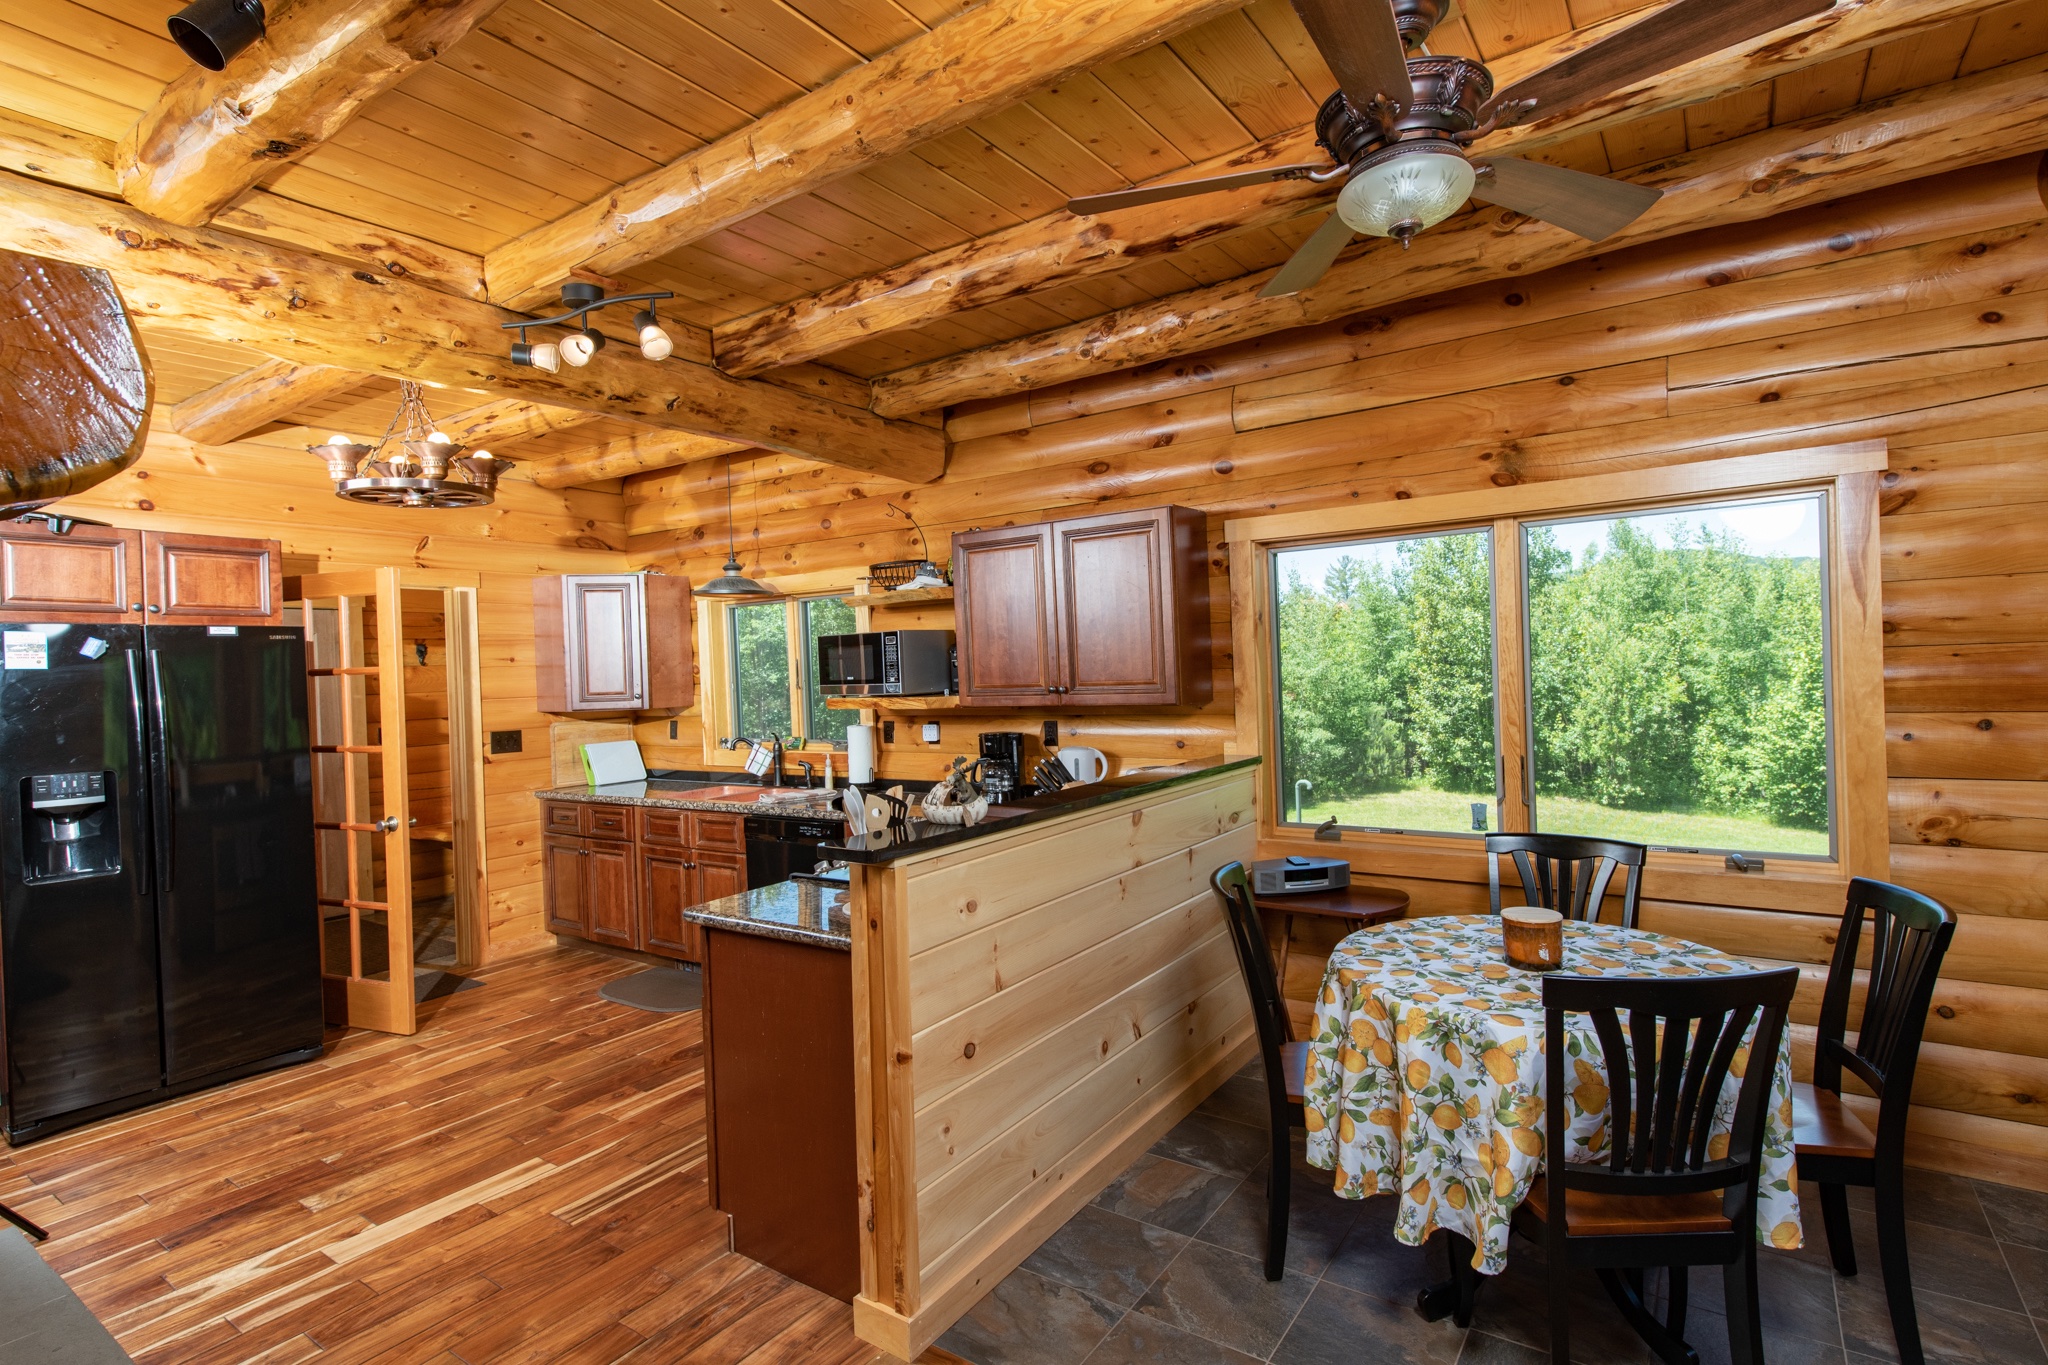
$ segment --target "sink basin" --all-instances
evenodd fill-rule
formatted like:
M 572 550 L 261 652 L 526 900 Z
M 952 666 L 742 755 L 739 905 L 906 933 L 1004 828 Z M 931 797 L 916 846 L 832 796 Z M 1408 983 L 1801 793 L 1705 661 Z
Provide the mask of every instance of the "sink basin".
M 752 802 L 762 794 L 763 788 L 749 784 L 700 787 L 695 787 L 674 793 L 678 799 L 732 802 Z

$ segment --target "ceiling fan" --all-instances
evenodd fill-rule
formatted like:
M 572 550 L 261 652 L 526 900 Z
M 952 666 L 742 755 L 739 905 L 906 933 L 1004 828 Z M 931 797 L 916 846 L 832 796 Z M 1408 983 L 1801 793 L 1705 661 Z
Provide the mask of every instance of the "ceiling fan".
M 1068 209 L 1083 215 L 1290 178 L 1340 185 L 1334 210 L 1262 290 L 1262 298 L 1293 294 L 1319 281 L 1357 232 L 1408 243 L 1415 235 L 1447 218 L 1470 199 L 1493 203 L 1599 242 L 1641 216 L 1663 193 L 1656 189 L 1511 156 L 1469 158 L 1466 149 L 1489 133 L 1542 114 L 1560 111 L 1831 7 L 1835 0 L 1676 0 L 1638 22 L 1618 30 L 1496 93 L 1487 67 L 1465 57 L 1427 53 L 1428 34 L 1451 16 L 1455 0 L 1290 0 L 1340 84 L 1317 112 L 1318 141 L 1335 163 L 1280 166 L 1073 199 Z

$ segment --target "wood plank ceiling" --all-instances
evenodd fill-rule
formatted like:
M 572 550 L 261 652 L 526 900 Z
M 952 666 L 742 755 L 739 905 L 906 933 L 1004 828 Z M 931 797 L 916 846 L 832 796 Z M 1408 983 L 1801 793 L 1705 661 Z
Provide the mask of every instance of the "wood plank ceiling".
M 372 100 L 338 134 L 261 182 L 270 194 L 480 256 L 718 138 L 974 6 L 959 0 L 507 0 L 450 50 Z M 1334 82 L 1286 0 L 1259 0 L 740 221 L 635 269 L 618 283 L 675 290 L 671 314 L 706 330 L 1057 211 L 1068 197 L 1156 179 L 1303 127 Z M 2048 52 L 2048 0 L 2013 0 L 1723 96 L 1589 133 L 1529 154 L 1584 170 L 1608 173 Z M 163 30 L 178 0 L 23 0 L 0 17 L 0 115 L 10 110 L 98 138 L 117 141 L 188 63 Z M 825 364 L 859 380 L 1278 265 L 1320 220 L 1321 205 L 1304 217 L 1221 234 L 1197 245 L 862 341 L 828 355 Z M 1631 10 L 1634 0 L 1466 0 L 1431 48 L 1491 61 Z M 146 328 L 163 401 L 174 402 L 264 361 L 251 350 L 190 333 Z M 389 410 L 390 381 L 371 378 L 357 392 L 316 402 L 293 416 L 311 426 L 375 431 Z M 632 433 L 631 425 L 599 420 L 523 443 L 524 457 L 587 449 Z

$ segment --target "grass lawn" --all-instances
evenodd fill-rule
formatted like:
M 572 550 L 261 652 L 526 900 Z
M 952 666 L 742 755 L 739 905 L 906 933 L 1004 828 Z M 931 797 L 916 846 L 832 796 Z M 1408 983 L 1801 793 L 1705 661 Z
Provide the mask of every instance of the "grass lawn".
M 1723 849 L 1765 853 L 1827 855 L 1829 838 L 1825 832 L 1785 828 L 1759 818 L 1678 812 L 1614 810 L 1574 798 L 1538 798 L 1536 825 L 1546 833 L 1579 834 L 1666 847 Z M 1495 814 L 1491 795 L 1421 789 L 1375 794 L 1337 801 L 1304 803 L 1301 819 L 1314 825 L 1334 815 L 1341 825 L 1422 831 L 1471 831 L 1470 804 L 1484 801 L 1490 823 Z

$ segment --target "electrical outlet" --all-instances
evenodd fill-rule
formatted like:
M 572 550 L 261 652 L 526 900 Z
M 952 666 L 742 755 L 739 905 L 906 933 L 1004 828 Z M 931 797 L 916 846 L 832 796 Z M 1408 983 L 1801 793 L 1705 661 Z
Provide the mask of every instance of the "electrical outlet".
M 523 749 L 523 731 L 515 730 L 495 730 L 490 732 L 490 753 L 495 754 L 520 753 Z
M 936 722 L 925 722 L 922 727 L 922 737 L 924 742 L 928 744 L 937 744 L 940 739 L 940 724 Z
M 884 743 L 895 743 L 895 721 L 885 719 L 882 723 L 882 739 Z
M 1042 725 L 1042 743 L 1049 747 L 1056 746 L 1059 741 L 1059 732 L 1058 721 L 1045 721 Z

